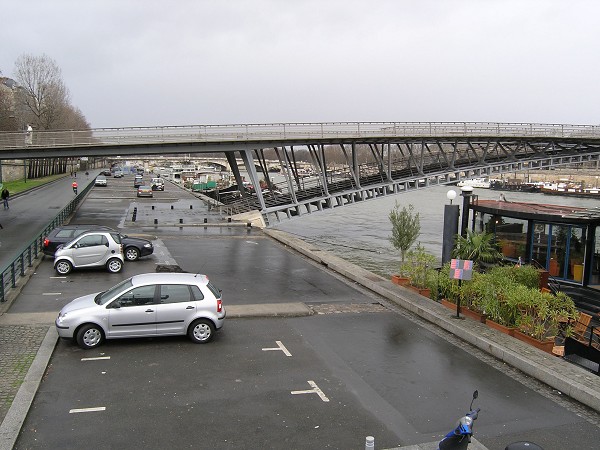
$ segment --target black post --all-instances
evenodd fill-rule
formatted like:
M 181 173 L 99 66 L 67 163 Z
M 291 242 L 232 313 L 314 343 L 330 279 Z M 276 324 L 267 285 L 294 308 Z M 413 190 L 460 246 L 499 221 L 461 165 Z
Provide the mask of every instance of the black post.
M 473 188 L 470 186 L 464 186 L 461 188 L 463 199 L 463 206 L 461 228 L 461 236 L 466 237 L 467 233 L 469 216 L 469 212 L 470 199 L 472 195 Z
M 445 205 L 444 212 L 443 234 L 442 251 L 442 265 L 450 261 L 455 242 L 455 237 L 458 233 L 459 215 L 459 205 Z

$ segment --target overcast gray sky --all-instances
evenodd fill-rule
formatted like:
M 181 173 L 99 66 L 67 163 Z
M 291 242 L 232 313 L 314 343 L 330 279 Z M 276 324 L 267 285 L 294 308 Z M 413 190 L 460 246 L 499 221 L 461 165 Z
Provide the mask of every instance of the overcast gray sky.
M 600 0 L 160 0 L 31 0 L 2 6 L 0 68 L 4 76 L 13 76 L 15 62 L 21 54 L 48 55 L 60 67 L 73 104 L 81 109 L 93 127 L 290 122 L 357 121 L 473 121 L 599 124 L 600 103 Z

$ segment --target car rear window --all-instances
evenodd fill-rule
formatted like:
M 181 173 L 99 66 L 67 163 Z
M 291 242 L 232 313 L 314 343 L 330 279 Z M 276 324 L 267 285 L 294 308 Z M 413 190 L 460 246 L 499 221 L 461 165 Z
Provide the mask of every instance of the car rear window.
M 219 289 L 210 282 L 209 283 L 208 281 L 207 286 L 213 294 L 217 300 L 221 298 L 221 293 L 220 289 Z
M 110 233 L 112 237 L 116 243 L 121 244 L 121 236 L 117 233 Z
M 76 230 L 72 230 L 66 229 L 68 230 L 62 229 L 64 230 L 60 230 L 56 233 L 56 237 L 63 238 L 69 238 L 73 236 Z

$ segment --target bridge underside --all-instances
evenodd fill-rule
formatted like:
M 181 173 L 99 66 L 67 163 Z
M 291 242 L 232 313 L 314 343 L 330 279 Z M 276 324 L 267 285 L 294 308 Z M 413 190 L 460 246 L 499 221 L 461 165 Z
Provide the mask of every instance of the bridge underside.
M 599 143 L 522 140 L 516 141 L 488 140 L 473 140 L 453 141 L 434 139 L 428 140 L 373 143 L 361 144 L 368 146 L 372 157 L 368 163 L 359 163 L 357 148 L 360 143 L 330 145 L 320 144 L 308 145 L 314 176 L 304 177 L 295 158 L 295 146 L 273 147 L 283 170 L 285 186 L 273 186 L 266 175 L 261 186 L 260 177 L 254 166 L 263 167 L 263 173 L 267 173 L 265 148 L 242 151 L 242 156 L 256 193 L 247 193 L 237 199 L 225 196 L 221 200 L 229 214 L 234 214 L 254 210 L 260 211 L 267 225 L 303 215 L 430 186 L 452 184 L 463 179 L 475 177 L 493 177 L 508 173 L 547 169 L 571 164 L 598 163 L 600 148 Z M 328 163 L 333 152 L 343 155 L 344 163 Z M 234 166 L 234 173 L 240 169 Z

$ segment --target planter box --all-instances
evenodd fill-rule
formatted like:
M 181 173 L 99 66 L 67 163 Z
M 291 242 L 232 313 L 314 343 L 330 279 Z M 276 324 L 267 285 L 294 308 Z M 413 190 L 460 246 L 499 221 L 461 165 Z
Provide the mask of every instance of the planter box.
M 487 325 L 491 328 L 495 329 L 510 336 L 514 336 L 515 327 L 508 327 L 495 322 L 489 319 L 486 319 L 486 325 Z
M 399 275 L 392 275 L 391 280 L 393 283 L 402 286 L 408 286 L 410 282 L 410 278 L 401 276 Z
M 523 333 L 518 330 L 514 330 L 513 336 L 518 339 L 548 353 L 552 353 L 554 345 L 554 339 L 549 339 L 542 341 L 538 340 L 528 335 Z
M 431 289 L 427 288 L 419 288 L 411 285 L 407 285 L 408 288 L 416 292 L 425 297 L 430 298 L 431 293 Z
M 449 309 L 456 311 L 456 304 L 451 302 L 446 299 L 441 299 L 441 304 Z
M 460 312 L 465 316 L 482 323 L 486 323 L 486 318 L 485 314 L 480 313 L 476 311 L 471 310 L 467 308 L 462 308 L 462 306 Z

